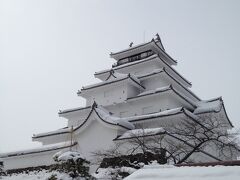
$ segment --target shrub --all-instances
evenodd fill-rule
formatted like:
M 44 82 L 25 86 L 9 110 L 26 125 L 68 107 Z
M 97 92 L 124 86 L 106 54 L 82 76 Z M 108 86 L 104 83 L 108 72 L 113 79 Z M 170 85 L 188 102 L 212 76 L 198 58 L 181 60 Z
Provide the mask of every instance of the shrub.
M 62 153 L 60 152 L 54 155 L 53 158 L 57 163 L 52 169 L 54 170 L 58 170 L 58 171 L 67 173 L 70 177 L 74 178 L 79 177 L 83 177 L 86 179 L 90 179 L 91 177 L 89 173 L 89 166 L 90 162 L 88 161 L 80 155 L 80 153 L 72 151 Z

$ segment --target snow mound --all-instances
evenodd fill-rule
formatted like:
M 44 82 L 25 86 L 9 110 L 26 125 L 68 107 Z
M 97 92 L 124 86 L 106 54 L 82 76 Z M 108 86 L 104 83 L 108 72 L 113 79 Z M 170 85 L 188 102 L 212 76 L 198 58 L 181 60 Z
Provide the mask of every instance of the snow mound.
M 126 180 L 142 180 L 140 179 L 147 180 L 199 180 L 224 180 L 229 179 L 236 180 L 240 178 L 240 167 L 238 166 L 226 166 L 204 167 L 180 167 L 168 166 L 164 166 L 158 165 L 160 166 L 147 166 L 135 172 L 126 178 Z
M 126 173 L 131 174 L 135 172 L 136 170 L 136 169 L 129 167 L 120 167 L 112 168 L 108 167 L 110 168 L 100 168 L 92 175 L 97 179 L 110 179 L 108 180 L 113 179 L 122 179 L 122 176 L 121 178 L 120 173 Z
M 57 153 L 53 156 L 54 159 L 58 159 L 56 160 L 59 161 L 65 162 L 69 160 L 73 160 L 74 162 L 81 158 L 81 159 L 85 159 L 86 158 L 82 156 L 79 152 L 73 151 L 61 152 L 61 151 Z

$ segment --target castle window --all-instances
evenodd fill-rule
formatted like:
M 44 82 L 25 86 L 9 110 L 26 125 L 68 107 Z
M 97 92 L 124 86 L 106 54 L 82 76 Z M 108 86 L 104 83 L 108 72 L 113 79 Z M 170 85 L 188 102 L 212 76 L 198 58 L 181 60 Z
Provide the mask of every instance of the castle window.
M 150 50 L 137 54 L 133 55 L 129 57 L 121 59 L 117 62 L 116 66 L 119 65 L 125 64 L 126 63 L 135 61 L 143 59 L 148 57 L 154 54 L 155 53 L 151 50 Z M 115 68 L 115 65 L 114 66 Z

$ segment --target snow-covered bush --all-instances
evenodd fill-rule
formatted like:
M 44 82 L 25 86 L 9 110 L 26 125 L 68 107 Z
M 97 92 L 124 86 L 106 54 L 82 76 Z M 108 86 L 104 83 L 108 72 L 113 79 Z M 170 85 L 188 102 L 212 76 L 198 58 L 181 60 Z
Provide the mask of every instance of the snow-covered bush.
M 81 177 L 82 177 L 86 179 L 90 179 L 89 168 L 89 161 L 88 161 L 77 152 L 73 151 L 69 151 L 65 152 L 59 152 L 54 155 L 53 158 L 57 163 L 53 168 L 53 170 L 59 170 L 57 171 L 68 173 L 72 178 Z
M 147 151 L 148 152 L 142 153 L 132 154 L 128 155 L 124 155 L 112 157 L 104 157 L 100 165 L 101 168 L 114 167 L 122 167 L 126 166 L 127 167 L 131 167 L 137 169 L 141 168 L 143 165 L 147 165 L 151 163 L 152 161 L 156 161 L 160 164 L 166 164 L 167 162 L 165 154 L 165 151 L 161 153 L 157 154 L 152 153 Z
M 106 154 L 106 151 L 104 155 L 106 155 L 102 160 L 98 170 L 92 175 L 98 179 L 122 179 L 128 176 L 145 165 L 148 165 L 153 163 L 154 162 L 158 164 L 165 164 L 166 162 L 165 156 L 165 152 L 163 152 L 159 154 L 154 154 L 150 152 L 140 153 L 135 154 L 125 155 Z M 103 157 L 101 153 L 99 152 L 95 154 Z

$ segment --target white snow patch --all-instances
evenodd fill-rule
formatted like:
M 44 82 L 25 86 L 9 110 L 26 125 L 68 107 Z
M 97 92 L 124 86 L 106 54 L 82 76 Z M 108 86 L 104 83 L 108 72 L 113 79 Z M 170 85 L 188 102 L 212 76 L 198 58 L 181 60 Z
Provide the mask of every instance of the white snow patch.
M 172 89 L 170 87 L 170 85 L 169 85 L 164 87 L 153 89 L 155 90 L 151 90 L 140 93 L 138 96 L 140 96 L 152 94 L 165 91 L 168 90 Z
M 44 136 L 55 134 L 62 133 L 68 133 L 66 132 L 70 133 L 71 132 L 71 128 L 69 127 L 67 127 L 67 128 L 55 130 L 56 131 L 51 131 L 42 133 L 36 134 L 33 135 L 33 138 Z
M 129 117 L 121 118 L 121 120 L 131 121 L 140 119 L 149 118 L 154 118 L 167 115 L 173 115 L 182 111 L 182 107 L 178 107 L 180 108 L 176 108 L 172 109 L 159 112 L 150 114 L 135 116 L 134 116 Z
M 98 179 L 122 179 L 118 174 L 121 172 L 125 172 L 129 174 L 135 173 L 136 169 L 129 167 L 124 167 L 118 168 L 120 167 L 112 168 L 108 167 L 110 168 L 99 168 L 96 173 L 93 174 L 94 177 Z
M 113 71 L 113 75 L 106 81 L 112 80 L 117 78 L 121 79 L 119 78 L 125 78 L 129 75 L 127 74 L 119 73 L 115 71 Z
M 162 133 L 167 132 L 162 128 L 149 128 L 145 129 L 137 129 L 126 131 L 124 134 L 117 138 L 118 140 L 128 138 L 137 137 L 142 136 L 155 135 L 159 133 Z
M 164 72 L 163 68 L 159 68 L 161 69 L 156 69 L 149 73 L 141 74 L 142 75 L 137 75 L 138 78 L 142 78 L 146 76 L 149 76 L 160 73 L 160 72 Z
M 108 111 L 101 106 L 99 106 L 96 108 L 95 109 L 97 112 L 101 117 L 101 118 L 107 122 L 114 124 L 123 126 L 129 129 L 134 129 L 135 127 L 134 125 L 126 120 L 124 120 L 118 117 L 112 116 L 111 116 Z
M 110 168 L 99 168 L 96 173 L 93 174 L 94 177 L 98 179 L 113 179 L 116 175 L 118 173 L 118 169 Z
M 113 83 L 113 82 L 121 80 L 126 78 L 129 76 L 127 74 L 123 75 L 123 76 L 119 78 L 115 78 L 105 81 L 104 81 L 90 85 L 86 86 L 84 86 L 82 90 L 88 89 L 91 88 L 98 86 L 101 86 L 107 83 Z
M 217 112 L 221 110 L 222 105 L 222 101 L 219 99 L 215 99 L 217 100 L 209 101 L 201 101 L 196 105 L 198 106 L 194 111 L 195 114 L 209 112 L 213 111 Z
M 106 84 L 109 84 L 119 81 L 129 78 L 129 75 L 127 74 L 120 74 L 119 72 L 118 76 L 120 77 L 114 78 L 110 78 L 106 81 L 104 81 L 94 84 L 86 86 L 83 87 L 81 91 L 81 93 L 85 90 L 91 88 L 97 87 L 98 86 L 102 86 Z M 140 84 L 140 83 L 139 79 L 135 76 L 131 74 L 130 73 L 130 77 L 139 84 Z
M 240 178 L 240 167 L 238 166 L 226 166 L 204 167 L 183 167 L 165 166 L 157 165 L 155 166 L 145 166 L 141 169 L 135 172 L 126 178 L 124 179 L 129 180 L 138 180 L 142 179 L 147 180 L 194 180 L 224 180 L 229 179 L 236 180 Z
M 129 167 L 121 167 L 120 170 L 120 172 L 125 172 L 131 174 L 135 172 L 137 170 L 135 168 Z
M 60 161 L 65 162 L 72 159 L 74 161 L 75 161 L 80 158 L 83 159 L 84 159 L 86 158 L 82 156 L 79 152 L 73 151 L 69 151 L 62 153 L 54 155 L 56 156 L 54 157 L 59 156 L 57 157 L 58 161 Z

